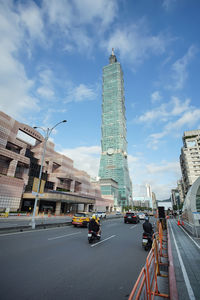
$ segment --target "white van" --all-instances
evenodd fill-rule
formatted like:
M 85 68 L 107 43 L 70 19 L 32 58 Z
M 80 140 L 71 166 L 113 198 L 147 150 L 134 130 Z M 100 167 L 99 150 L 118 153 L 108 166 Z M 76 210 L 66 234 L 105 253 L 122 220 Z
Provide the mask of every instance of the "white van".
M 102 218 L 106 218 L 106 212 L 98 211 L 96 212 L 94 212 L 93 215 L 95 215 L 99 217 L 101 219 Z

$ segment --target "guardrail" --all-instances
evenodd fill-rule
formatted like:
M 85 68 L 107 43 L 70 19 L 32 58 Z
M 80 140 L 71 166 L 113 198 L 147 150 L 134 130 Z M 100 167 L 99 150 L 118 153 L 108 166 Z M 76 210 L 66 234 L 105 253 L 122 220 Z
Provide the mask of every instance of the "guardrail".
M 160 293 L 158 283 L 158 276 L 164 277 L 168 276 L 165 274 L 161 274 L 160 269 L 160 264 L 165 264 L 161 262 L 161 257 L 167 257 L 163 252 L 164 249 L 163 244 L 166 242 L 163 238 L 163 232 L 161 223 L 159 223 L 158 226 L 159 231 L 153 235 L 153 241 L 152 248 L 147 256 L 145 265 L 142 269 L 136 282 L 129 296 L 128 300 L 153 300 L 157 296 L 164 298 L 168 298 L 169 300 L 169 295 L 164 293 Z

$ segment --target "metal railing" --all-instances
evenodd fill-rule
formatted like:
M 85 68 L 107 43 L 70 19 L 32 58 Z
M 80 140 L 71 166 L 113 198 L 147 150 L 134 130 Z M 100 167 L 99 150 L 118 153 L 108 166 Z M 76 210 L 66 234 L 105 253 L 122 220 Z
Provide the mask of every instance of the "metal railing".
M 164 238 L 161 222 L 158 223 L 158 232 L 153 235 L 153 241 L 152 248 L 147 256 L 145 265 L 142 269 L 136 282 L 129 296 L 128 300 L 141 300 L 139 299 L 148 300 L 153 300 L 157 296 L 164 298 L 168 298 L 169 300 L 169 295 L 164 293 L 160 293 L 158 288 L 158 276 L 167 277 L 167 275 L 161 273 L 160 271 L 161 257 L 167 257 L 162 251 L 166 249 L 164 245 L 166 241 Z

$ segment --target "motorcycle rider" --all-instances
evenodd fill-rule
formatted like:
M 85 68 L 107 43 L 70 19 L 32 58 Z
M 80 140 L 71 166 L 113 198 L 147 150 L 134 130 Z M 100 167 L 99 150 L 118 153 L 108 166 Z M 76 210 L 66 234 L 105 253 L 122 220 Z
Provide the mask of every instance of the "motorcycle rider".
M 152 224 L 149 222 L 149 218 L 147 215 L 145 218 L 145 222 L 143 224 L 143 228 L 144 232 L 148 234 L 148 240 L 150 244 L 152 244 L 152 240 L 153 230 Z
M 88 227 L 90 231 L 94 231 L 98 236 L 100 233 L 100 225 L 98 220 L 95 215 L 93 215 L 89 223 L 89 227 Z

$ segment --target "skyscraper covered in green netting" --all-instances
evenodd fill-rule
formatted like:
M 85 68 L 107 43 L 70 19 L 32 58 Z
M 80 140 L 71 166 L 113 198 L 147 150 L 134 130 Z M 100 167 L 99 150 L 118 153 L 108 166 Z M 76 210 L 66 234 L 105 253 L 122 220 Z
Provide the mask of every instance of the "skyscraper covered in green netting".
M 132 186 L 129 173 L 127 158 L 126 122 L 125 111 L 124 85 L 122 68 L 120 64 L 117 60 L 113 50 L 109 60 L 109 64 L 103 68 L 103 92 L 102 115 L 102 125 L 101 154 L 99 173 L 100 180 L 104 183 L 101 187 L 102 195 L 114 195 L 115 203 L 115 207 L 119 206 L 123 207 L 129 205 L 132 194 Z M 111 184 L 111 182 L 115 182 L 115 188 Z M 106 179 L 108 184 L 105 184 Z M 116 182 L 117 184 L 117 191 L 116 188 Z

